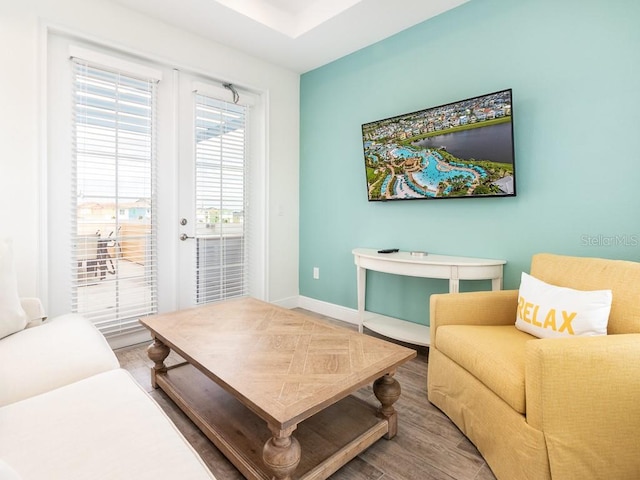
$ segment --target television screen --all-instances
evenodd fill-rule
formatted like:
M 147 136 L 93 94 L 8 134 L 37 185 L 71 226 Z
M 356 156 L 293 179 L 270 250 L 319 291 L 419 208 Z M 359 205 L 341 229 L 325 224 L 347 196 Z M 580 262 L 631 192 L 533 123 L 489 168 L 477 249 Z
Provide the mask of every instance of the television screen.
M 512 93 L 511 88 L 501 91 L 364 124 L 362 130 L 368 197 L 370 201 L 516 196 L 514 155 Z

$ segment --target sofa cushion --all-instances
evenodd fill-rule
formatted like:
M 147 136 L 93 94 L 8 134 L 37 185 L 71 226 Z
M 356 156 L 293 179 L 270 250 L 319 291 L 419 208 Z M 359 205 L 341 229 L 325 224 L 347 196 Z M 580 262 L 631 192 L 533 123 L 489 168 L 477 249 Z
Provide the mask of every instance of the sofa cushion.
M 556 338 L 561 337 L 606 335 L 608 322 L 612 299 L 612 290 L 595 290 L 585 291 L 549 284 L 523 272 L 521 277 L 515 326 L 519 329 L 540 338 Z
M 525 414 L 525 343 L 536 338 L 511 326 L 444 325 L 437 328 L 437 340 L 438 350 L 470 373 L 515 410 L 521 414 Z
M 119 368 L 119 362 L 103 336 L 86 318 L 76 314 L 69 314 L 51 319 L 40 326 L 26 329 L 0 340 L 0 406 L 21 400 L 108 370 Z
M 11 241 L 8 239 L 0 239 L 0 339 L 24 329 L 27 323 L 27 316 L 21 305 L 18 292 L 16 272 L 15 271 Z
M 214 478 L 200 458 L 161 409 L 124 369 L 115 369 L 34 397 L 0 408 L 0 423 L 2 430 L 0 437 L 0 453 L 24 480 L 60 479 L 69 480 L 120 480 L 125 479 L 148 480 L 169 479 L 192 480 L 210 480 Z

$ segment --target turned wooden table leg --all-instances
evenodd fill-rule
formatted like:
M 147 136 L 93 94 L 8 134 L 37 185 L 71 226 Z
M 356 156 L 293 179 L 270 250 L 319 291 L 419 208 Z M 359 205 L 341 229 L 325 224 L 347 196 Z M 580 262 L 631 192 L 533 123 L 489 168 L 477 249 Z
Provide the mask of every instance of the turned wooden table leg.
M 393 405 L 399 398 L 401 394 L 401 388 L 399 383 L 391 374 L 386 374 L 374 382 L 373 387 L 374 394 L 381 404 L 379 412 L 388 422 L 389 430 L 385 437 L 387 439 L 393 438 L 397 432 L 397 413 Z
M 301 448 L 298 441 L 292 434 L 296 427 L 295 426 L 285 430 L 270 427 L 273 437 L 266 441 L 263 450 L 263 460 L 265 465 L 273 475 L 272 479 L 281 480 L 290 480 L 301 459 Z
M 148 357 L 155 363 L 151 370 L 151 381 L 153 388 L 158 388 L 156 379 L 158 373 L 166 373 L 167 369 L 164 363 L 164 361 L 168 356 L 170 352 L 170 348 L 163 343 L 158 339 L 154 337 L 154 342 L 148 346 L 147 351 Z

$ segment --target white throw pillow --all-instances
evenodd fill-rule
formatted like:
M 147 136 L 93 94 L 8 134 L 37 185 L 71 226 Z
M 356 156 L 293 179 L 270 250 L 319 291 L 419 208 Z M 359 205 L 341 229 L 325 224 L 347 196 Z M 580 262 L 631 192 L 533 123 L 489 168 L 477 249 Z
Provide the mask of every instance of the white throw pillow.
M 11 240 L 7 239 L 0 239 L 0 339 L 24 329 L 27 323 L 27 316 L 21 305 L 17 287 L 17 281 L 13 257 Z
M 612 299 L 612 290 L 606 290 L 584 291 L 551 285 L 522 272 L 515 327 L 540 338 L 547 338 L 606 335 L 608 322 Z

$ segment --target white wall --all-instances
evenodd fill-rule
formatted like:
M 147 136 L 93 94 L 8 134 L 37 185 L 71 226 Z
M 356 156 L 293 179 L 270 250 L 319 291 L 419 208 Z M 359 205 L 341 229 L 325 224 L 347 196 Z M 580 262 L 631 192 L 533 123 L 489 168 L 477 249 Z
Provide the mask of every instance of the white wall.
M 299 75 L 229 48 L 190 34 L 104 0 L 23 0 L 11 2 L 3 0 L 0 4 L 0 63 L 2 70 L 0 77 L 0 237 L 13 237 L 20 293 L 24 296 L 43 296 L 47 290 L 40 266 L 46 249 L 45 206 L 41 204 L 39 192 L 43 185 L 43 167 L 46 163 L 45 106 L 46 39 L 48 29 L 59 29 L 193 70 L 242 86 L 266 92 L 268 97 L 267 154 L 269 184 L 268 197 L 268 262 L 270 267 L 268 277 L 268 300 L 282 302 L 298 295 L 298 243 Z

